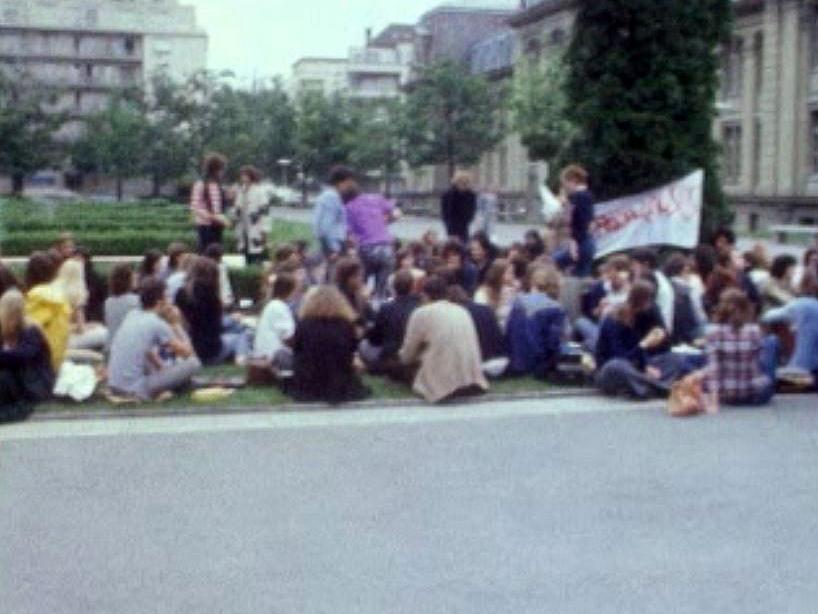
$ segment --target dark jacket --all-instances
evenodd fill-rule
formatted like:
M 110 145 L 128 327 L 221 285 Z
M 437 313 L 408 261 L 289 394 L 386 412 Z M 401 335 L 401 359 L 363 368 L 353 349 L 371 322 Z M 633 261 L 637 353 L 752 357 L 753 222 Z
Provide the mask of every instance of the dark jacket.
M 13 349 L 0 350 L 0 422 L 5 422 L 25 418 L 33 404 L 44 401 L 51 397 L 55 382 L 55 375 L 51 365 L 51 358 L 49 348 L 40 330 L 34 326 L 29 326 L 22 332 L 17 344 Z M 24 413 L 18 413 L 21 408 L 30 408 Z
M 293 341 L 294 361 L 294 375 L 291 385 L 290 392 L 295 399 L 302 402 L 324 402 L 335 404 L 366 398 L 370 393 L 358 377 L 354 367 L 354 358 L 358 343 L 354 325 L 346 320 L 338 318 L 330 319 L 312 319 L 302 320 L 297 326 Z
M 605 286 L 605 282 L 600 280 L 596 282 L 583 293 L 581 300 L 581 311 L 584 316 L 594 322 L 598 322 L 599 318 L 595 313 L 601 303 L 607 297 L 607 291 Z
M 506 334 L 510 358 L 509 375 L 523 375 L 532 374 L 538 377 L 545 377 L 556 365 L 560 356 L 567 316 L 565 310 L 560 304 L 544 294 L 532 293 L 520 296 L 516 301 L 509 317 Z
M 471 298 L 478 289 L 479 283 L 479 273 L 477 268 L 469 261 L 464 261 L 462 267 L 452 273 L 450 282 L 455 285 L 458 285 L 464 289 Z
M 217 360 L 222 351 L 222 339 L 221 341 L 223 308 L 218 292 L 214 296 L 194 288 L 192 294 L 190 289 L 184 288 L 177 293 L 176 302 L 188 325 L 191 342 L 200 361 L 205 364 L 212 363 Z
M 465 308 L 471 316 L 477 332 L 483 362 L 506 356 L 507 352 L 505 340 L 497 319 L 496 315 L 491 307 L 470 301 L 460 306 Z
M 666 329 L 660 311 L 655 307 L 637 316 L 633 326 L 628 326 L 617 319 L 612 317 L 606 318 L 602 321 L 596 353 L 597 368 L 600 368 L 612 360 L 617 359 L 624 359 L 631 363 L 640 370 L 645 370 L 649 356 L 665 353 L 670 350 L 670 340 L 667 341 L 659 347 L 649 352 L 642 350 L 640 346 L 641 341 L 655 328 Z
M 471 190 L 461 191 L 453 187 L 443 194 L 441 201 L 441 214 L 448 236 L 460 238 L 465 244 L 469 237 L 469 228 L 475 217 L 477 208 L 477 194 Z
M 579 244 L 583 243 L 589 236 L 590 232 L 590 227 L 594 219 L 595 214 L 594 197 L 590 191 L 586 190 L 573 193 L 569 196 L 569 200 L 573 206 L 571 218 L 571 230 L 572 238 Z
M 383 305 L 376 316 L 374 325 L 367 335 L 368 342 L 382 350 L 380 360 L 386 360 L 396 358 L 403 344 L 409 319 L 411 315 L 420 304 L 420 299 L 416 296 L 404 296 Z

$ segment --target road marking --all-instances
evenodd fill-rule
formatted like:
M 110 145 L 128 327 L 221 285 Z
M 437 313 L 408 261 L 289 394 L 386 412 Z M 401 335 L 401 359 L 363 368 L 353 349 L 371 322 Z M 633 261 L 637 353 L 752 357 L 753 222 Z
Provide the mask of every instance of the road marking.
M 321 428 L 338 428 L 428 424 L 467 421 L 499 421 L 512 418 L 638 411 L 662 411 L 662 404 L 583 398 L 567 398 L 479 404 L 455 407 L 425 407 L 379 410 L 366 410 L 320 411 L 296 413 L 213 415 L 71 421 L 29 422 L 0 428 L 0 442 L 49 439 L 227 432 Z

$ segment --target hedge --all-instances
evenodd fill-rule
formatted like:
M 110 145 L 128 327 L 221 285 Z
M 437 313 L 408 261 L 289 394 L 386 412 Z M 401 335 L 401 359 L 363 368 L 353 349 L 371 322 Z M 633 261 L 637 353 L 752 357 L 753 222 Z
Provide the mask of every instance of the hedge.
M 0 255 L 25 257 L 36 251 L 50 248 L 62 232 L 72 232 L 77 242 L 97 255 L 141 256 L 148 249 L 165 249 L 173 241 L 182 241 L 193 247 L 197 241 L 187 206 L 165 202 L 113 203 L 66 203 L 53 206 L 26 201 L 0 201 Z M 294 222 L 276 221 L 273 225 L 270 241 L 272 245 L 309 238 L 311 234 L 307 225 Z M 225 234 L 225 251 L 230 252 L 237 248 L 234 234 L 228 230 Z

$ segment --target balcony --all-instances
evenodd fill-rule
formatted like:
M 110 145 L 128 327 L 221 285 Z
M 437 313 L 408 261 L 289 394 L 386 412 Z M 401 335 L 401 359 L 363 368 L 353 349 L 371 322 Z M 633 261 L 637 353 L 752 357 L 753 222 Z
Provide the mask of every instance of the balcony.
M 401 58 L 395 50 L 389 49 L 383 49 L 370 48 L 366 49 L 354 49 L 350 51 L 349 58 L 348 70 L 350 74 L 370 74 L 393 75 L 399 76 L 406 70 L 407 65 L 401 62 Z

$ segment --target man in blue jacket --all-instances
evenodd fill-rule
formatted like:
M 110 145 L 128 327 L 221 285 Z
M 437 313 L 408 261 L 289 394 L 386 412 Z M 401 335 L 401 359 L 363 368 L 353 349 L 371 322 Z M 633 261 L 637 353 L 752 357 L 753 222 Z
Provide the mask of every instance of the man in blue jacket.
M 357 184 L 355 175 L 351 169 L 343 166 L 335 166 L 330 173 L 328 186 L 316 199 L 314 210 L 313 230 L 325 258 L 331 263 L 338 259 L 343 249 L 347 236 L 347 221 L 344 201 L 347 196 L 357 192 Z
M 539 378 L 544 378 L 555 369 L 559 360 L 566 331 L 566 312 L 558 301 L 561 287 L 561 277 L 558 271 L 552 267 L 543 266 L 533 269 L 530 278 L 530 292 L 522 295 L 517 299 L 512 309 L 507 326 L 507 338 L 510 362 L 508 371 L 509 375 L 533 375 Z

